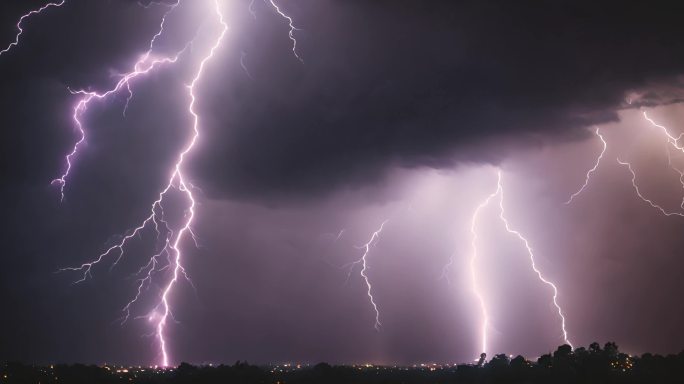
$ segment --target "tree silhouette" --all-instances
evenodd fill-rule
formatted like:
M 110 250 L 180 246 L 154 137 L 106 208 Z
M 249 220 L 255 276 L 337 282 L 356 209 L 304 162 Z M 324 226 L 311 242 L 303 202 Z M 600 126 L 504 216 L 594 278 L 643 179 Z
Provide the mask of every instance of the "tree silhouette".
M 30 383 L 53 384 L 205 384 L 216 383 L 265 384 L 285 383 L 290 384 L 385 384 L 401 383 L 405 384 L 490 383 L 521 383 L 538 384 L 555 383 L 655 384 L 684 383 L 684 352 L 674 355 L 661 356 L 647 353 L 639 357 L 620 352 L 616 343 L 610 341 L 602 347 L 597 343 L 593 343 L 587 348 L 580 347 L 574 350 L 568 345 L 561 345 L 553 353 L 545 354 L 534 363 L 519 355 L 512 359 L 506 354 L 496 354 L 487 362 L 484 352 L 476 364 L 436 367 L 391 367 L 335 366 L 322 362 L 311 367 L 295 368 L 291 366 L 255 366 L 238 360 L 234 365 L 206 366 L 196 366 L 183 362 L 176 369 L 148 369 L 131 367 L 127 368 L 110 366 L 62 365 L 43 367 L 8 362 L 0 365 L 0 384 L 21 384 Z

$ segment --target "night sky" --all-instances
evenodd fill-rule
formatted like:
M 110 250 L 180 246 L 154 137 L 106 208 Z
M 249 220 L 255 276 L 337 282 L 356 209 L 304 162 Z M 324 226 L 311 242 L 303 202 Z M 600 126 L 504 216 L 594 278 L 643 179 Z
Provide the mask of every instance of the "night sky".
M 181 242 L 184 267 L 194 286 L 180 278 L 171 297 L 172 313 L 166 332 L 170 362 L 307 362 L 408 364 L 418 362 L 464 362 L 479 355 L 482 316 L 471 278 L 472 219 L 475 208 L 497 189 L 497 169 L 501 170 L 506 219 L 531 243 L 539 270 L 556 284 L 570 339 L 577 346 L 614 340 L 627 353 L 674 353 L 684 348 L 683 207 L 684 149 L 643 117 L 644 112 L 676 139 L 683 131 L 684 2 L 449 0 L 275 0 L 281 11 L 292 18 L 300 62 L 292 50 L 288 22 L 267 0 L 246 0 L 219 0 L 228 30 L 195 86 L 200 136 L 182 166 L 196 203 L 191 236 Z M 68 0 L 24 21 L 20 44 L 0 57 L 0 245 L 0 359 L 42 363 L 60 362 L 157 364 L 161 358 L 153 313 L 171 269 L 160 269 L 122 326 L 122 309 L 137 292 L 136 273 L 163 245 L 150 225 L 130 240 L 118 265 L 110 269 L 118 254 L 110 254 L 78 285 L 83 273 L 59 270 L 92 260 L 145 220 L 192 134 L 188 87 L 221 30 L 212 0 L 186 0 L 147 4 L 129 0 Z M 551 290 L 534 273 L 524 246 L 499 220 L 498 200 L 483 209 L 477 219 L 477 284 L 489 310 L 488 352 L 539 356 L 564 343 Z M 176 63 L 161 66 L 129 83 L 133 94 L 126 111 L 127 90 L 91 103 L 81 117 L 87 136 L 75 157 L 60 202 L 60 186 L 50 182 L 65 173 L 65 158 L 79 138 L 72 115 L 80 97 L 69 90 L 105 91 L 113 87 L 147 49 L 167 11 L 164 33 L 154 42 L 154 58 L 182 53 Z M 47 3 L 39 0 L 0 1 L 0 47 L 12 43 L 20 16 Z M 359 264 L 349 273 L 349 263 L 359 260 L 374 231 L 387 221 L 367 256 L 367 272 L 382 325 L 378 332 Z M 177 188 L 163 204 L 168 225 L 176 231 L 187 216 L 187 201 Z M 585 190 L 568 205 L 563 204 L 582 184 L 603 148 L 596 127 L 608 145 Z M 616 160 L 630 162 L 641 199 L 632 184 L 631 171 Z

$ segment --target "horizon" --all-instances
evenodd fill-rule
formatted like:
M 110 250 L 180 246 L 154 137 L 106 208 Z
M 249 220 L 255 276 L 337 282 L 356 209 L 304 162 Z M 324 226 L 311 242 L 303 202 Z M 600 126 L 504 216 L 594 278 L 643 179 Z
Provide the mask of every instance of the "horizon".
M 329 364 L 333 366 L 354 367 L 412 368 L 427 368 L 431 366 L 448 367 L 455 367 L 459 365 L 477 364 L 482 356 L 473 359 L 459 362 L 450 361 L 417 361 L 404 364 L 399 364 L 391 362 L 373 362 L 369 361 L 361 362 L 310 361 L 299 361 L 287 360 L 266 362 L 254 361 L 250 362 L 246 360 L 239 359 L 233 362 L 205 361 L 201 362 L 189 361 L 183 361 L 171 366 L 138 364 L 125 364 L 113 362 L 79 362 L 75 361 L 69 362 L 60 361 L 42 362 L 34 362 L 18 361 L 9 359 L 4 362 L 10 362 L 26 364 L 42 367 L 57 365 L 65 365 L 69 366 L 80 365 L 107 367 L 159 369 L 161 370 L 177 368 L 181 364 L 188 364 L 198 367 L 209 367 L 228 366 L 238 364 L 246 364 L 259 367 L 286 367 L 298 369 L 311 368 L 318 364 Z M 563 344 L 549 350 L 537 356 L 527 356 L 517 353 L 508 353 L 500 352 L 486 356 L 485 362 L 490 360 L 495 356 L 505 355 L 509 358 L 522 357 L 527 361 L 534 362 L 546 355 L 551 356 L 556 350 L 569 345 Z M 684 347 L 680 352 L 664 354 L 646 352 L 635 354 L 622 350 L 628 357 L 640 358 L 646 355 L 672 356 L 684 354 Z M 590 345 L 572 347 L 573 354 L 579 350 L 585 351 L 590 349 Z M 600 347 L 612 344 L 618 345 L 611 341 L 600 343 L 595 341 L 591 343 Z
M 244 365 L 259 367 L 278 368 L 288 369 L 292 371 L 313 368 L 317 365 L 326 364 L 334 367 L 387 368 L 407 369 L 405 368 L 426 369 L 433 367 L 441 369 L 453 368 L 462 365 L 477 366 L 482 356 L 470 361 L 456 362 L 445 362 L 425 361 L 406 364 L 380 363 L 365 362 L 361 363 L 350 363 L 319 361 L 315 362 L 292 361 L 272 362 L 251 362 L 244 360 L 237 360 L 231 363 L 225 362 L 194 362 L 184 361 L 174 366 L 169 366 L 130 364 L 120 364 L 108 362 L 98 363 L 70 362 L 54 362 L 42 364 L 13 361 L 6 361 L 5 363 L 14 363 L 27 364 L 37 367 L 72 366 L 80 365 L 128 369 L 143 369 L 166 370 L 171 371 L 176 369 L 183 364 L 187 364 L 197 367 L 214 367 Z M 486 356 L 483 362 L 488 362 L 499 356 L 505 356 L 510 359 L 521 357 L 530 362 L 537 362 L 545 356 L 551 356 L 562 347 L 569 346 L 564 344 L 539 356 L 531 357 L 515 354 L 498 353 Z M 684 348 L 678 353 L 663 355 L 645 352 L 640 355 L 635 355 L 619 351 L 630 358 L 640 359 L 646 356 L 677 356 L 684 355 Z M 572 349 L 570 353 L 588 352 L 591 346 L 581 346 Z M 603 346 L 614 344 L 614 342 L 605 342 Z M 598 345 L 601 350 L 602 343 L 593 342 Z

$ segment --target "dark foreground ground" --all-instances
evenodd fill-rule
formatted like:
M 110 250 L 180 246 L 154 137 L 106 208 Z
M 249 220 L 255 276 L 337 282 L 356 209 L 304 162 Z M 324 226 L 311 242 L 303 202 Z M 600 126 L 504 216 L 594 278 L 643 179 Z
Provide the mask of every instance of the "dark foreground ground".
M 0 384 L 9 383 L 99 384 L 118 383 L 207 383 L 274 384 L 321 383 L 325 384 L 380 383 L 432 384 L 447 383 L 684 383 L 684 352 L 674 355 L 665 356 L 646 354 L 639 356 L 632 356 L 619 352 L 617 344 L 607 343 L 603 348 L 595 342 L 590 347 L 573 349 L 566 345 L 560 347 L 552 354 L 542 356 L 535 361 L 528 360 L 521 356 L 511 358 L 505 355 L 496 355 L 488 360 L 484 358 L 475 364 L 449 365 L 423 364 L 409 367 L 397 367 L 365 365 L 361 366 L 333 366 L 323 363 L 312 366 L 289 365 L 259 366 L 238 362 L 233 365 L 205 366 L 195 366 L 185 363 L 173 368 L 67 365 L 35 366 L 17 363 L 3 363 L 0 369 Z

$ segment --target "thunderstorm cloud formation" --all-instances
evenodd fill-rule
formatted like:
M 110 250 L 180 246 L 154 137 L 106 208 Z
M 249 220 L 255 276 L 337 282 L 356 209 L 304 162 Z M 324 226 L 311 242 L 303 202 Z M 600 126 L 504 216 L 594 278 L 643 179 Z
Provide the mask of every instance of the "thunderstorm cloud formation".
M 469 262 L 472 252 L 473 211 L 497 188 L 497 170 L 501 168 L 506 220 L 529 240 L 543 276 L 555 282 L 574 344 L 614 340 L 629 352 L 674 352 L 684 343 L 684 309 L 679 302 L 683 216 L 665 216 L 637 196 L 632 182 L 639 183 L 639 192 L 669 211 L 682 211 L 681 150 L 672 152 L 660 129 L 643 118 L 643 111 L 678 137 L 684 117 L 680 103 L 684 62 L 683 4 L 674 2 L 560 1 L 276 0 L 292 21 L 293 31 L 269 0 L 219 1 L 229 30 L 195 87 L 201 133 L 183 168 L 198 205 L 192 228 L 195 240 L 182 243 L 189 281 L 179 281 L 168 333 L 172 362 L 261 362 L 306 361 L 403 363 L 467 361 L 480 354 L 481 310 L 473 293 Z M 134 274 L 157 249 L 151 228 L 133 239 L 116 268 L 100 265 L 84 283 L 71 284 L 81 276 L 54 272 L 93 259 L 145 219 L 189 138 L 188 87 L 221 28 L 211 13 L 213 0 L 188 0 L 175 1 L 71 0 L 26 20 L 20 44 L 0 57 L 0 135 L 3 266 L 0 270 L 1 326 L 0 357 L 41 362 L 159 362 L 159 352 L 147 308 L 153 307 L 162 282 L 154 281 L 127 324 L 120 323 L 121 309 L 137 291 Z M 525 246 L 501 223 L 498 201 L 482 209 L 477 221 L 477 280 L 487 304 L 489 348 L 494 352 L 542 354 L 564 341 L 551 293 L 530 267 Z M 76 90 L 109 90 L 148 48 L 165 14 L 165 33 L 155 41 L 154 54 L 169 55 L 182 51 L 182 59 L 131 82 L 133 97 L 124 92 L 92 104 L 82 117 L 88 133 L 70 172 L 63 202 L 53 180 L 65 171 L 65 157 L 78 139 L 73 117 Z M 13 41 L 20 16 L 46 2 L 15 0 L 0 3 L 0 46 Z M 166 206 L 170 227 L 184 223 L 183 198 L 170 196 Z M 608 145 L 585 190 L 568 205 L 563 204 L 584 182 L 602 149 L 597 126 Z M 348 270 L 366 252 L 367 269 Z M 383 323 L 377 332 L 369 291 Z M 365 246 L 381 225 L 383 229 L 371 246 Z M 617 160 L 631 163 L 635 176 Z M 295 57 L 290 32 L 297 41 Z

